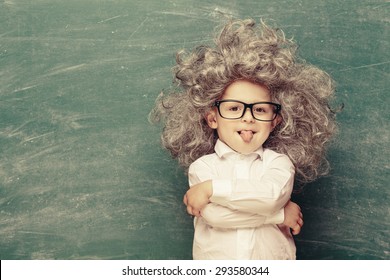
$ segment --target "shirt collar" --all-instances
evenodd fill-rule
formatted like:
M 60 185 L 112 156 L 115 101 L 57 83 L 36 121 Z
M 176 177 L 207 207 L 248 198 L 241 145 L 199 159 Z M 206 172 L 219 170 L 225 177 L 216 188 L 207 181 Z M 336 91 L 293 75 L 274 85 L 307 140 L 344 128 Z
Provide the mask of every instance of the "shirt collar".
M 231 155 L 241 155 L 232 149 L 226 144 L 220 140 L 218 139 L 214 148 L 217 155 L 221 158 L 228 157 Z M 260 157 L 261 160 L 263 157 L 263 147 L 261 146 L 260 148 L 253 152 L 246 155 L 250 155 L 254 154 Z

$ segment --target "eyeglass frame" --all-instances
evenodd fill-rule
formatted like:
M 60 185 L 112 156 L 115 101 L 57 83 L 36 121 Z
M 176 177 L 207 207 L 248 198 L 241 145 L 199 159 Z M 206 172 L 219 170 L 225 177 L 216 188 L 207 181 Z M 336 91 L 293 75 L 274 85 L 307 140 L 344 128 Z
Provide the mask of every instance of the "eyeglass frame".
M 247 104 L 247 103 L 238 100 L 230 99 L 226 99 L 224 100 L 218 100 L 212 105 L 216 107 L 217 107 L 219 115 L 223 118 L 225 119 L 234 120 L 240 119 L 245 115 L 247 108 L 249 108 L 252 116 L 255 120 L 267 122 L 271 122 L 271 121 L 275 120 L 280 111 L 281 111 L 282 107 L 281 105 L 273 102 L 259 102 Z M 236 102 L 244 105 L 244 109 L 241 116 L 239 117 L 234 118 L 230 118 L 224 117 L 221 113 L 220 108 L 220 104 L 225 102 Z M 272 120 L 262 120 L 255 117 L 253 111 L 253 106 L 258 104 L 270 104 L 275 106 L 276 107 L 275 114 Z

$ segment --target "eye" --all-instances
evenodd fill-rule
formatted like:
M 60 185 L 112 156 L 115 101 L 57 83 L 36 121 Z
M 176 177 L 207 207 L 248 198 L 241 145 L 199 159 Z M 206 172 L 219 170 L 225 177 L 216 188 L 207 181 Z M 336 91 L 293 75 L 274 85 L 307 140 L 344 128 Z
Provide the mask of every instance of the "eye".
M 226 110 L 230 112 L 237 112 L 242 111 L 244 106 L 240 103 L 232 101 L 228 101 L 223 103 L 222 102 L 224 110 Z
M 256 113 L 262 113 L 266 112 L 265 108 L 261 107 L 255 107 L 254 110 Z
M 253 108 L 254 112 L 254 113 L 259 114 L 265 113 L 269 112 L 269 108 L 267 106 L 261 105 L 261 106 L 259 105 L 257 106 L 256 106 Z
M 234 112 L 240 111 L 240 107 L 238 106 L 230 106 L 228 110 Z

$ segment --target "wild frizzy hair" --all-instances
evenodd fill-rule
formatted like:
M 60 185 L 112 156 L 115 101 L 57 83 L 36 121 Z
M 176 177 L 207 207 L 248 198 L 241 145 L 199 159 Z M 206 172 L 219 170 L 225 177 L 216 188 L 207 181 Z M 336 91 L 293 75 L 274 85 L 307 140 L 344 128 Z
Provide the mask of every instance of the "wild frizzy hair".
M 271 28 L 263 22 L 257 23 L 253 20 L 237 20 L 227 23 L 216 37 L 214 46 L 199 46 L 191 51 L 179 51 L 176 56 L 176 65 L 173 69 L 176 85 L 180 90 L 160 95 L 149 117 L 153 123 L 163 121 L 162 144 L 184 168 L 188 168 L 190 164 L 201 156 L 212 153 L 217 139 L 215 132 L 206 124 L 205 115 L 232 82 L 239 80 L 246 80 L 266 86 L 270 92 L 272 101 L 282 105 L 281 115 L 283 120 L 272 133 L 263 146 L 288 156 L 296 167 L 296 182 L 305 184 L 329 172 L 329 164 L 326 158 L 327 143 L 331 140 L 337 129 L 334 113 L 328 105 L 334 94 L 334 82 L 328 74 L 320 69 L 303 61 L 296 55 L 297 45 L 293 40 L 287 39 L 281 30 Z

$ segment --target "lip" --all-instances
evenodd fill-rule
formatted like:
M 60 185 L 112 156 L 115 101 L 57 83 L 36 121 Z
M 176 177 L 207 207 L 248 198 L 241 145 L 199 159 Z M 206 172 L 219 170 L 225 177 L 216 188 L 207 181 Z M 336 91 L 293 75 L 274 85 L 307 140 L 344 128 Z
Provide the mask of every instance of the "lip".
M 249 129 L 243 129 L 239 130 L 236 132 L 240 134 L 242 132 L 252 132 L 254 135 L 256 132 L 256 131 Z

